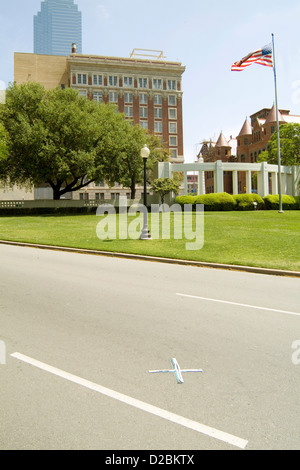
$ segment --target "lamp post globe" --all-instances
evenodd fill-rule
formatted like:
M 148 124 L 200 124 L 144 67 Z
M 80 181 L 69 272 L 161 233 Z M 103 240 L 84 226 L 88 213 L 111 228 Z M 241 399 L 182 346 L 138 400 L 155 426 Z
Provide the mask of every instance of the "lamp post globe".
M 151 239 L 151 235 L 148 226 L 148 221 L 147 200 L 147 194 L 146 173 L 146 167 L 147 159 L 150 155 L 150 151 L 146 144 L 141 150 L 141 157 L 143 158 L 144 166 L 144 220 L 143 227 L 140 238 L 142 240 L 147 240 Z
M 146 146 L 148 145 L 144 145 L 144 146 L 141 150 L 141 156 L 143 159 L 147 159 L 149 157 L 150 153 L 150 151 L 148 147 Z

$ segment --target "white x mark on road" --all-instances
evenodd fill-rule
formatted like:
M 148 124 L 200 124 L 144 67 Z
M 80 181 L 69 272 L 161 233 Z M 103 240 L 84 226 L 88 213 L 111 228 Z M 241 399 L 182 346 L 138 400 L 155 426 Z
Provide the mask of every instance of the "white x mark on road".
M 172 366 L 173 364 L 174 369 L 168 370 L 150 370 L 149 373 L 174 373 L 176 377 L 178 383 L 180 384 L 184 383 L 184 381 L 182 377 L 182 373 L 187 372 L 203 372 L 203 370 L 201 369 L 180 369 L 180 367 L 176 359 L 177 358 L 172 358 L 171 360 Z

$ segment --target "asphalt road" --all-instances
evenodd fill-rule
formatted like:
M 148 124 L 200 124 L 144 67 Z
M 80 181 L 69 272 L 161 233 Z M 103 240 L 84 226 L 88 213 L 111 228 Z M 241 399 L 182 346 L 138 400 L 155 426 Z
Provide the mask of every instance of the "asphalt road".
M 117 450 L 266 449 L 300 449 L 300 279 L 121 259 L 0 245 L 0 449 L 90 449 Z M 149 373 L 149 370 L 172 369 L 171 358 L 176 358 L 182 369 L 202 369 L 204 372 L 182 372 L 184 384 L 178 384 L 174 373 Z

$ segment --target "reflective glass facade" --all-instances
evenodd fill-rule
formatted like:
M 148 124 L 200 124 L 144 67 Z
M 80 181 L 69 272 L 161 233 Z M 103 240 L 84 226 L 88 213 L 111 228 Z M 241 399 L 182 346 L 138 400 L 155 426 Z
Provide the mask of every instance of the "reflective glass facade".
M 41 10 L 34 17 L 34 53 L 38 54 L 55 55 L 68 55 L 71 53 L 72 43 L 76 43 L 77 47 L 77 53 L 82 54 L 82 16 L 80 11 L 78 11 L 78 6 L 74 4 L 74 0 L 45 0 L 41 2 Z

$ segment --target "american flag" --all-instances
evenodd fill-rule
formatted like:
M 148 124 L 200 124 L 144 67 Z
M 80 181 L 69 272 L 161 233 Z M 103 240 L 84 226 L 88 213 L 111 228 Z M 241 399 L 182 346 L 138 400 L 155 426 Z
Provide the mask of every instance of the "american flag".
M 242 71 L 247 67 L 255 63 L 269 67 L 273 67 L 272 52 L 272 46 L 273 45 L 269 44 L 260 49 L 250 53 L 245 57 L 239 61 L 234 63 L 231 68 L 231 71 Z

